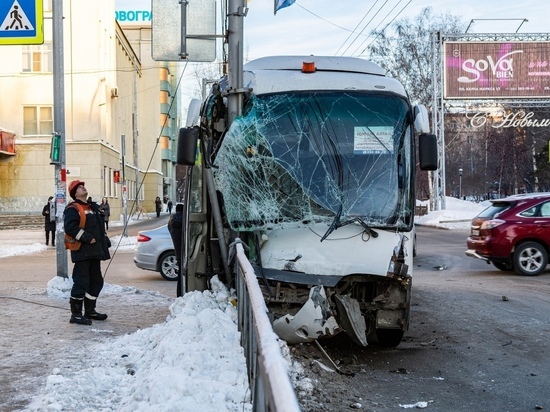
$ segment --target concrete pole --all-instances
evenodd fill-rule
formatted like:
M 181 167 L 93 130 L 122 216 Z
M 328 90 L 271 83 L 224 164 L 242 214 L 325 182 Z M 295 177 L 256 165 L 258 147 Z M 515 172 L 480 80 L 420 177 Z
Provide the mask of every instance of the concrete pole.
M 65 131 L 64 80 L 63 41 L 63 0 L 52 1 L 53 54 L 53 86 L 54 108 L 54 132 L 60 136 L 60 160 L 59 164 L 55 165 L 55 180 L 56 228 L 55 238 L 56 244 L 57 275 L 68 279 L 68 272 L 67 253 L 64 247 L 64 226 L 63 213 L 67 204 L 66 193 L 66 154 Z
M 134 72 L 133 87 L 134 91 L 133 102 L 132 130 L 133 134 L 133 159 L 135 170 L 135 190 L 133 191 L 135 194 L 135 200 L 134 205 L 132 210 L 136 210 L 136 206 L 141 206 L 140 195 L 140 180 L 139 157 L 139 143 L 138 120 L 137 113 L 138 109 L 137 102 L 138 85 L 137 81 L 138 77 L 138 67 L 134 60 Z M 124 221 L 125 227 L 127 224 L 126 217 Z
M 126 152 L 125 139 L 125 135 L 121 135 L 121 141 L 122 173 L 121 171 L 122 177 L 122 197 L 123 219 L 124 223 L 123 230 L 123 237 L 128 237 L 127 230 L 127 221 L 128 223 L 127 214 L 127 189 L 126 170 L 125 172 L 126 164 L 125 158 Z
M 242 108 L 243 67 L 243 32 L 245 12 L 244 0 L 228 0 L 228 81 L 229 85 L 228 106 L 228 114 L 229 126 L 235 118 L 241 114 Z
M 244 0 L 228 0 L 228 98 L 228 127 L 242 111 L 243 71 L 243 21 L 245 14 Z M 214 185 L 212 171 L 209 167 L 204 169 L 204 174 L 207 188 L 211 202 L 213 218 L 219 240 L 220 253 L 228 281 L 231 283 L 231 274 L 228 263 L 228 245 L 225 238 L 221 214 Z

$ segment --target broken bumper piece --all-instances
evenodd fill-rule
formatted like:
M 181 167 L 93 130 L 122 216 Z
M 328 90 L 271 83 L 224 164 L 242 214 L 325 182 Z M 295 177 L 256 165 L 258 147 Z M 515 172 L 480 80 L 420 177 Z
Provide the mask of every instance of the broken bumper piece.
M 311 287 L 308 300 L 294 316 L 290 315 L 286 315 L 274 321 L 273 326 L 275 333 L 289 344 L 295 344 L 299 343 L 310 342 L 322 337 L 332 337 L 342 330 L 333 315 L 326 297 L 326 293 L 324 287 L 320 286 Z

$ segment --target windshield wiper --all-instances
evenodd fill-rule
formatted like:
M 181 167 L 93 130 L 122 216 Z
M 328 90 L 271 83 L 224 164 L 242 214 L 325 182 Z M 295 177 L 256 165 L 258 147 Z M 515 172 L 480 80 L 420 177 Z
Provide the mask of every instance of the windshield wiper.
M 373 229 L 360 217 L 356 217 L 352 219 L 341 222 L 340 220 L 342 212 L 342 204 L 341 204 L 330 226 L 327 231 L 320 240 L 321 242 L 327 238 L 332 232 L 338 228 L 354 223 L 359 223 L 368 234 L 374 238 L 376 238 L 380 235 Z
M 352 223 L 358 223 L 362 226 L 365 231 L 369 233 L 373 238 L 377 238 L 379 236 L 378 232 L 377 232 L 373 229 L 360 217 L 355 217 L 355 218 L 339 223 L 337 227 L 340 227 L 345 226 Z
M 321 242 L 327 238 L 333 231 L 339 227 L 341 214 L 343 209 L 343 204 L 341 203 L 337 212 L 331 224 L 326 232 L 322 237 L 320 241 Z

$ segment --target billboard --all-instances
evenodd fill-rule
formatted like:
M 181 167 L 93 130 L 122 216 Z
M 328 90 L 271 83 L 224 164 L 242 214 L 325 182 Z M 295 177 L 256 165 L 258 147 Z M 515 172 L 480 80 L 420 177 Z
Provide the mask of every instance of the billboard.
M 550 42 L 444 42 L 444 99 L 483 99 L 516 98 L 526 99 L 550 97 Z

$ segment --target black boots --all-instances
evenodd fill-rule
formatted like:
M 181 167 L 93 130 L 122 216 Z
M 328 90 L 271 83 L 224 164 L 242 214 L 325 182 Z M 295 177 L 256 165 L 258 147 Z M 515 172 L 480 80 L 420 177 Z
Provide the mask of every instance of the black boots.
M 70 323 L 73 323 L 85 325 L 91 325 L 92 321 L 82 315 L 83 301 L 82 299 L 78 299 L 71 297 L 70 300 L 71 314 Z
M 90 299 L 86 297 L 84 298 L 85 318 L 95 320 L 103 320 L 107 319 L 108 316 L 105 314 L 98 313 L 95 311 L 96 301 L 95 299 Z
M 95 299 L 90 299 L 86 297 L 82 300 L 71 297 L 70 299 L 71 313 L 70 323 L 82 324 L 83 325 L 91 325 L 93 320 L 105 320 L 108 316 L 105 314 L 98 313 L 95 311 L 96 301 Z M 85 310 L 83 317 L 82 311 L 83 305 Z

